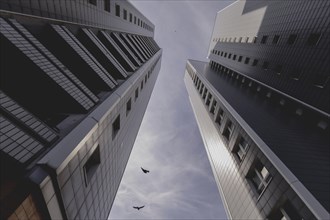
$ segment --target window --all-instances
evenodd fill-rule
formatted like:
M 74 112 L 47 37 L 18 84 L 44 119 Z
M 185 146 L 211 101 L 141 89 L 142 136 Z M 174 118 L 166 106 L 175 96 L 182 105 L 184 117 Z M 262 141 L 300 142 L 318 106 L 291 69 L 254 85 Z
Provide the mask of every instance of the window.
M 288 39 L 287 44 L 291 45 L 294 44 L 297 38 L 297 35 L 295 34 L 291 34 Z
M 136 24 L 136 16 L 134 16 L 134 24 Z
M 211 93 L 209 93 L 206 100 L 206 105 L 209 106 L 210 104 L 210 100 L 211 102 L 212 97 Z
M 135 102 L 137 100 L 139 91 L 138 92 L 138 87 L 135 91 Z
M 133 17 L 132 13 L 129 13 L 129 22 L 132 22 L 133 18 Z
M 143 89 L 144 84 L 143 83 L 143 79 L 141 82 L 141 92 Z
M 97 0 L 89 0 L 89 3 L 95 5 L 96 7 L 97 3 Z
M 223 136 L 229 141 L 231 137 L 233 130 L 233 125 L 231 121 L 229 119 L 228 121 L 223 132 Z
M 115 12 L 116 16 L 120 17 L 120 5 L 117 5 L 116 3 L 115 8 Z
M 229 54 L 228 57 L 228 59 L 230 59 L 232 54 Z
M 225 59 L 227 57 L 227 53 L 225 53 L 224 55 Z
M 317 87 L 322 88 L 326 87 L 325 86 L 329 80 L 330 76 L 326 76 L 324 73 L 323 75 L 318 73 L 314 73 L 313 78 L 313 84 Z
M 239 160 L 241 162 L 244 158 L 246 154 L 248 147 L 249 146 L 245 139 L 242 136 L 236 144 L 235 147 L 234 145 L 233 151 Z
M 242 56 L 239 56 L 238 61 L 239 62 L 243 61 L 242 60 Z
M 126 21 L 127 19 L 127 10 L 125 8 L 123 11 L 123 17 Z
M 104 10 L 110 12 L 110 0 L 104 0 Z
M 225 52 L 221 52 L 221 56 L 223 56 L 223 53 Z
M 280 205 L 275 205 L 276 209 L 273 211 L 271 213 L 267 219 L 272 220 L 288 220 L 303 219 L 298 213 L 291 203 L 289 201 L 285 201 L 284 204 Z
M 261 44 L 266 44 L 268 37 L 269 36 L 265 35 L 262 37 Z
M 320 33 L 314 33 L 310 34 L 310 35 L 307 41 L 307 45 L 312 46 L 313 46 L 317 45 L 320 39 L 321 35 Z
M 299 80 L 301 75 L 301 71 L 298 69 L 293 69 L 290 73 L 290 77 L 295 80 Z
M 145 75 L 145 84 L 147 81 L 147 75 Z
M 236 60 L 236 55 L 233 55 L 233 60 Z
M 120 115 L 118 115 L 114 122 L 112 124 L 112 139 L 114 139 L 118 133 L 120 129 Z
M 275 35 L 272 42 L 273 44 L 277 44 L 279 42 L 280 36 L 279 35 Z
M 217 114 L 215 122 L 219 125 L 221 125 L 222 120 L 224 115 L 224 113 L 222 109 L 219 109 L 218 114 Z
M 138 17 L 138 23 L 137 23 L 139 27 L 140 25 L 140 19 Z
M 245 43 L 248 43 L 249 39 L 249 37 L 246 37 Z
M 253 39 L 253 43 L 257 43 L 257 37 L 256 35 Z
M 203 93 L 202 98 L 204 100 L 205 100 L 207 92 L 208 92 L 208 89 L 206 87 Z
M 245 62 L 245 64 L 248 64 L 250 60 L 250 58 L 248 57 L 246 57 Z
M 84 176 L 85 182 L 86 187 L 91 180 L 93 176 L 96 172 L 96 171 L 100 164 L 100 154 L 99 145 L 97 145 L 90 157 L 88 159 L 83 167 Z
M 131 97 L 126 104 L 126 117 L 128 115 L 131 110 L 131 106 L 132 108 L 131 103 Z
M 239 38 L 239 43 L 243 42 L 242 41 L 242 37 Z
M 258 59 L 254 59 L 253 64 L 252 62 L 252 66 L 257 66 L 258 62 Z
M 211 114 L 214 114 L 216 106 L 217 106 L 217 101 L 215 100 L 213 100 L 210 111 Z
M 278 65 L 280 64 L 276 65 L 275 69 L 273 70 L 277 73 L 276 74 L 280 75 L 282 72 L 282 65 Z
M 257 159 L 254 164 L 251 168 L 248 174 L 248 179 L 250 180 L 251 184 L 256 191 L 257 194 L 260 195 L 266 187 L 272 178 L 267 168 Z
M 264 62 L 262 67 L 264 70 L 268 70 L 269 66 L 269 62 L 265 61 Z

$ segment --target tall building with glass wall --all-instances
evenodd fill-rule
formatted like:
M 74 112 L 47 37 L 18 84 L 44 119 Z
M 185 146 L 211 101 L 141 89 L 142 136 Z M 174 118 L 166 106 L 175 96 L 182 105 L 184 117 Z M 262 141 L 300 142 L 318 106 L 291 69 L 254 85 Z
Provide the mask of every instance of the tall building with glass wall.
M 229 219 L 329 219 L 330 203 L 330 143 L 329 122 L 330 104 L 329 27 L 329 1 L 238 1 L 217 13 L 208 54 L 209 62 L 188 60 L 184 80 L 200 131 L 227 214 Z
M 0 148 L 1 170 L 1 190 L 0 199 L 1 219 L 107 219 L 132 148 L 161 66 L 161 50 L 153 39 L 155 26 L 128 1 L 102 0 L 82 0 L 78 1 L 60 0 L 36 0 L 24 1 L 0 0 L 1 85 L 0 90 L 0 121 L 1 141 Z

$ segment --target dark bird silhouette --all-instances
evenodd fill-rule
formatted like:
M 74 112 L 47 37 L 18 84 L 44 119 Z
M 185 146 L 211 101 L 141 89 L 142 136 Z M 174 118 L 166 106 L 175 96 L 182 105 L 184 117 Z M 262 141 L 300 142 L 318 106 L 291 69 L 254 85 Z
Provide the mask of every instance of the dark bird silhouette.
M 138 207 L 137 206 L 133 206 L 133 208 L 139 210 L 143 208 L 144 206 L 145 205 Z
M 142 168 L 141 166 L 142 171 L 145 173 L 149 173 L 150 171 Z

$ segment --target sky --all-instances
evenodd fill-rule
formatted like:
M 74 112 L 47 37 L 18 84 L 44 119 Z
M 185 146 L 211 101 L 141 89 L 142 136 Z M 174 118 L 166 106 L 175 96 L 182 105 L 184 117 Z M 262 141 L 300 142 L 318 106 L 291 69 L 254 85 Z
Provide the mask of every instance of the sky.
M 155 39 L 159 46 L 163 49 L 161 69 L 145 114 L 128 163 L 114 202 L 109 218 L 114 219 L 227 219 L 221 200 L 197 125 L 183 80 L 187 58 L 206 61 L 207 53 L 215 19 L 217 12 L 232 3 L 232 1 L 185 0 L 138 0 L 130 2 L 150 20 L 155 24 Z M 145 175 L 139 167 L 147 168 L 151 172 Z M 142 205 L 146 206 L 138 211 L 132 207 Z

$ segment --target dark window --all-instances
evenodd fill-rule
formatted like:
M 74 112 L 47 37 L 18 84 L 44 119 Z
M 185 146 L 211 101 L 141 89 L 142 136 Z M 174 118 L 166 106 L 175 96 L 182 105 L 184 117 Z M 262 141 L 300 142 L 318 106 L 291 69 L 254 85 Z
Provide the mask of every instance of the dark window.
M 114 139 L 118 133 L 120 129 L 120 115 L 118 115 L 114 122 L 112 124 L 112 139 Z
M 266 44 L 268 37 L 269 36 L 265 35 L 262 37 L 261 44 Z
M 95 5 L 96 7 L 97 3 L 97 0 L 89 0 L 89 3 Z
M 131 97 L 126 104 L 126 117 L 128 115 L 131 110 L 131 105 L 132 107 L 131 102 Z
M 88 159 L 83 167 L 85 182 L 86 187 L 91 180 L 93 176 L 96 172 L 96 171 L 100 164 L 100 155 L 99 144 L 95 149 L 91 155 Z
M 233 130 L 233 125 L 231 121 L 229 119 L 228 121 L 223 132 L 223 136 L 229 141 L 231 137 Z
M 202 98 L 204 101 L 206 97 L 208 91 L 206 87 L 203 93 Z
M 307 45 L 314 46 L 318 44 L 316 43 L 318 43 L 321 36 L 321 34 L 319 33 L 314 33 L 310 34 L 310 35 L 307 41 Z
M 246 38 L 245 42 L 248 43 L 249 39 L 249 37 L 246 37 Z
M 264 61 L 263 66 L 262 66 L 264 70 L 268 70 L 269 66 L 269 62 L 268 61 Z
M 212 95 L 209 93 L 206 100 L 206 105 L 209 106 L 210 104 L 211 98 L 212 100 Z
M 242 56 L 239 56 L 238 61 L 239 62 L 243 61 L 242 60 Z
M 219 109 L 218 114 L 217 114 L 215 122 L 219 125 L 221 125 L 221 121 L 222 123 L 224 113 L 222 109 Z
M 247 176 L 251 183 L 253 187 L 256 191 L 258 195 L 260 195 L 266 187 L 272 178 L 267 168 L 257 159 L 250 169 L 248 176 Z
M 132 22 L 133 18 L 133 17 L 132 13 L 129 13 L 129 21 Z
M 141 92 L 143 88 L 144 85 L 142 80 L 141 82 Z
M 223 53 L 225 52 L 221 52 L 221 56 L 223 56 Z
M 123 11 L 123 17 L 126 21 L 127 19 L 127 10 L 125 8 Z
M 110 12 L 110 0 L 104 0 L 104 10 Z
M 250 60 L 250 58 L 248 57 L 246 57 L 245 62 L 245 64 L 248 64 Z
M 243 42 L 242 41 L 242 37 L 239 38 L 239 43 Z
M 253 39 L 253 43 L 257 43 L 257 38 L 256 35 Z
M 230 59 L 232 54 L 229 54 L 228 57 L 228 59 Z
M 220 51 L 217 51 L 217 55 L 220 55 Z
M 224 55 L 225 59 L 227 57 L 227 53 L 225 53 Z
M 279 42 L 280 36 L 279 35 L 275 35 L 272 42 L 273 44 L 277 44 Z
M 217 104 L 217 101 L 215 100 L 213 100 L 210 111 L 211 114 L 214 114 Z
M 276 209 L 273 211 L 271 213 L 267 219 L 272 220 L 277 220 L 279 219 L 284 220 L 288 220 L 293 219 L 291 220 L 299 219 L 303 219 L 296 210 L 293 206 L 289 201 L 285 201 L 284 204 L 280 205 L 275 205 Z
M 147 75 L 145 75 L 145 84 L 147 81 Z
M 236 55 L 233 55 L 233 60 L 236 60 Z
M 279 76 L 282 72 L 282 67 L 283 69 L 282 65 L 278 65 L 280 64 L 276 65 L 275 69 L 274 70 Z
M 316 73 L 314 73 L 313 78 L 313 84 L 318 87 L 320 88 L 324 88 L 327 83 L 329 80 L 330 76 L 328 76 L 324 74 L 323 75 Z
M 233 150 L 233 151 L 237 157 L 240 162 L 244 159 L 245 156 L 249 145 L 248 144 L 244 138 L 242 137 L 241 137 L 234 147 Z
M 257 66 L 258 62 L 258 59 L 254 59 L 253 64 L 252 62 L 252 66 Z
M 288 39 L 287 43 L 290 45 L 294 44 L 297 38 L 297 35 L 295 34 L 291 34 Z
M 136 24 L 136 16 L 134 16 L 134 24 Z
M 138 17 L 138 26 L 140 26 L 140 19 Z
M 116 8 L 115 12 L 116 16 L 120 17 L 120 5 L 117 5 L 116 3 L 115 10 Z
M 135 91 L 135 102 L 137 100 L 139 91 L 138 92 L 138 87 Z
M 290 77 L 295 80 L 299 80 L 301 75 L 301 71 L 298 69 L 293 69 L 290 73 Z

